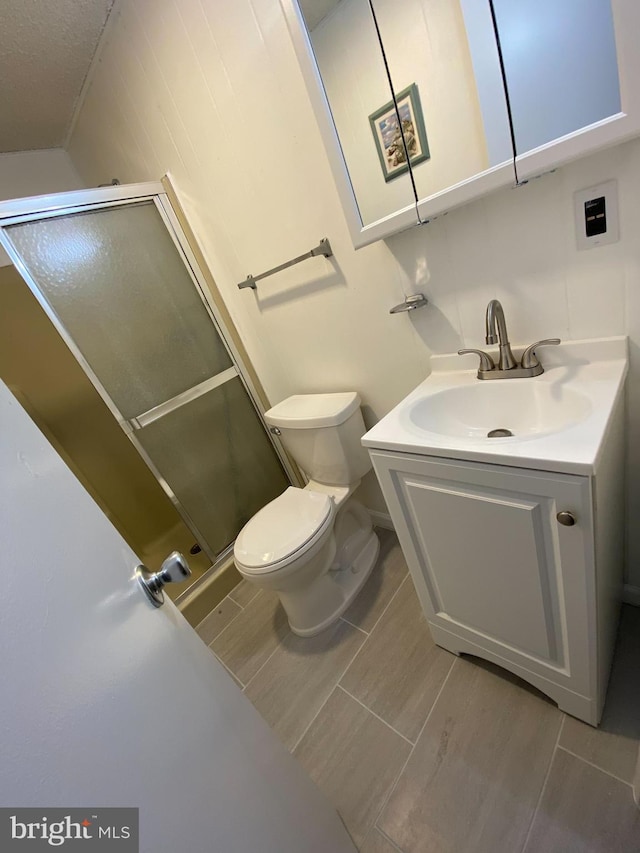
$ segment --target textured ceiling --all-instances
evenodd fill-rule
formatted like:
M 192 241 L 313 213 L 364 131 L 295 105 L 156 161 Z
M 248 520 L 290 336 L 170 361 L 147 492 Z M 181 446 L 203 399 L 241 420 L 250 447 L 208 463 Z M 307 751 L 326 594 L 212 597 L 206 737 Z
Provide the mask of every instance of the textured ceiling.
M 112 4 L 114 0 L 0 0 L 0 152 L 56 147 L 64 143 L 76 103 Z
M 303 15 L 307 29 L 310 33 L 338 4 L 339 0 L 298 0 L 299 5 Z

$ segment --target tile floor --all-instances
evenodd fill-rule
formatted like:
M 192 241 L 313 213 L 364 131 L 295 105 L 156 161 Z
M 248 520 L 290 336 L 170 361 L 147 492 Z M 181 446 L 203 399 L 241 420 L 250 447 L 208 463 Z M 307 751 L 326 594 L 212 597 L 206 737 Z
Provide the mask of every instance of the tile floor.
M 365 853 L 481 853 L 583 853 L 640 853 L 640 811 L 634 802 L 632 785 L 640 740 L 640 608 L 625 607 L 604 718 L 598 731 L 561 713 L 554 704 L 517 678 L 485 662 L 456 657 L 433 645 L 396 538 L 389 531 L 379 531 L 382 544 L 380 559 L 368 583 L 341 620 L 317 637 L 304 639 L 292 634 L 276 596 L 242 582 L 196 629 L 285 744 L 338 809 L 359 850 Z

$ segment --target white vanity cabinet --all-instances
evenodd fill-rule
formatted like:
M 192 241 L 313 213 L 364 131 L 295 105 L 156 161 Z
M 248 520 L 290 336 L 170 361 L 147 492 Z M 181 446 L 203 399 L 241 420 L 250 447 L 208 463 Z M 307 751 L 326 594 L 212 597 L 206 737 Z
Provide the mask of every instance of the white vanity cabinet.
M 622 430 L 620 417 L 614 419 L 595 474 L 586 476 L 372 449 L 370 454 L 435 642 L 456 653 L 470 653 L 491 661 L 515 673 L 555 700 L 561 709 L 596 726 L 601 716 L 617 625 L 622 565 Z M 556 519 L 559 512 L 570 513 L 576 523 L 567 527 Z

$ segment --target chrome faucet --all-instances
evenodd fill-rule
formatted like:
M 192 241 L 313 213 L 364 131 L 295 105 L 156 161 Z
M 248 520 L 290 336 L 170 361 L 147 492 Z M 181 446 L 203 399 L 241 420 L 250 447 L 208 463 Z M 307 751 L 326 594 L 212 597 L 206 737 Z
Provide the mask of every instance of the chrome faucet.
M 513 355 L 508 338 L 505 316 L 501 303 L 497 299 L 493 299 L 488 304 L 486 311 L 485 323 L 486 329 L 486 342 L 488 345 L 499 344 L 499 358 L 498 369 L 503 370 L 507 370 L 515 368 L 517 364 L 516 360 Z
M 508 337 L 505 316 L 501 303 L 494 298 L 488 303 L 485 320 L 486 328 L 486 344 L 491 345 L 499 344 L 499 359 L 497 367 L 490 354 L 478 349 L 460 349 L 457 354 L 476 353 L 480 358 L 480 363 L 477 375 L 478 379 L 500 379 L 533 377 L 539 375 L 545 371 L 536 356 L 535 350 L 541 345 L 557 345 L 561 342 L 559 338 L 541 340 L 529 346 L 524 350 L 519 366 L 512 352 Z

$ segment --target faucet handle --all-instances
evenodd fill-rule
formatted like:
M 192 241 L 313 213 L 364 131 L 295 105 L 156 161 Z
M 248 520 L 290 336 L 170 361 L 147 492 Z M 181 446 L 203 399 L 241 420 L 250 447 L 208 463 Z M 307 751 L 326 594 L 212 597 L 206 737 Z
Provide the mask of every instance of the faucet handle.
M 562 341 L 558 338 L 554 338 L 550 339 L 546 339 L 536 342 L 525 349 L 522 355 L 521 362 L 521 368 L 534 368 L 538 366 L 539 362 L 534 351 L 539 347 L 545 345 L 559 345 Z
M 491 356 L 487 353 L 478 349 L 462 349 L 457 351 L 459 355 L 475 353 L 480 357 L 479 372 L 487 372 L 495 369 L 495 365 Z

